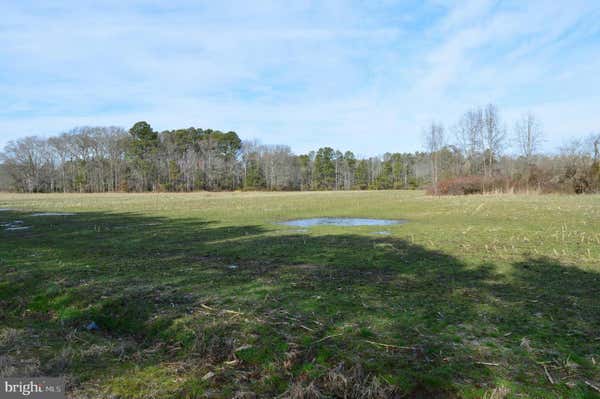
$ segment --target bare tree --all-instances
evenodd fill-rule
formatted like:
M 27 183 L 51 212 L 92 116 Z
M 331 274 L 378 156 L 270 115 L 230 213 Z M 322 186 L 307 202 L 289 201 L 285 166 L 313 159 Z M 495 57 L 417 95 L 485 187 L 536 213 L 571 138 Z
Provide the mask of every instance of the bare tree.
M 539 150 L 543 139 L 543 133 L 541 124 L 534 114 L 530 112 L 524 115 L 515 123 L 515 138 L 519 148 L 521 155 L 525 158 L 526 162 L 527 177 L 526 184 L 527 190 L 529 190 L 529 185 L 532 178 L 532 167 L 533 159 Z
M 48 144 L 54 152 L 58 158 L 60 164 L 61 186 L 63 192 L 67 192 L 67 186 L 66 182 L 67 172 L 67 165 L 66 161 L 69 154 L 69 139 L 68 134 L 64 133 L 59 136 L 48 138 Z
M 466 112 L 461 118 L 455 128 L 455 133 L 458 144 L 465 156 L 466 165 L 465 165 L 466 173 L 473 174 L 477 173 L 477 160 L 482 150 L 483 144 L 482 140 L 484 123 L 483 112 L 482 108 L 476 108 Z
M 592 143 L 594 151 L 594 157 L 593 155 L 594 162 L 598 162 L 600 159 L 600 133 L 596 134 L 591 135 L 590 140 Z
M 504 143 L 506 135 L 506 130 L 502 127 L 497 106 L 490 104 L 485 107 L 483 120 L 482 141 L 485 154 L 484 159 L 484 176 L 487 168 L 487 175 L 491 177 L 493 173 L 493 167 L 494 159 L 501 153 Z
M 21 191 L 32 192 L 49 188 L 45 176 L 52 174 L 47 172 L 48 153 L 45 139 L 33 136 L 19 139 L 15 141 L 10 141 L 6 146 L 4 150 L 6 159 L 5 166 L 9 174 L 13 179 Z
M 526 159 L 528 163 L 531 163 L 533 156 L 538 152 L 543 141 L 543 130 L 540 122 L 531 111 L 520 118 L 515 125 L 515 138 L 522 156 Z
M 430 155 L 431 175 L 431 179 L 435 191 L 438 180 L 439 172 L 439 153 L 445 143 L 445 134 L 443 124 L 433 122 L 425 129 L 424 134 L 426 147 Z

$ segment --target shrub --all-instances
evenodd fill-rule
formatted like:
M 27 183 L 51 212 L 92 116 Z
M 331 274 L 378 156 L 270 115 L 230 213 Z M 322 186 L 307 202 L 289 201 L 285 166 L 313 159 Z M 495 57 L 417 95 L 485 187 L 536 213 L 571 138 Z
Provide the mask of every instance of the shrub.
M 436 186 L 428 187 L 427 192 L 432 195 L 463 195 L 476 194 L 513 192 L 514 185 L 510 178 L 501 176 L 487 177 L 472 175 L 468 176 L 460 177 L 439 181 Z

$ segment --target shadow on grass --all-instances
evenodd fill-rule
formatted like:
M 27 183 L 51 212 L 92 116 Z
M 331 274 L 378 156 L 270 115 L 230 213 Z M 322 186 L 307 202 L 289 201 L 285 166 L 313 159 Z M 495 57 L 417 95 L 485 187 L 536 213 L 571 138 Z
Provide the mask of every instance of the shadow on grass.
M 541 257 L 512 263 L 501 272 L 496 264 L 468 265 L 452 256 L 395 238 L 352 234 L 306 235 L 258 226 L 223 226 L 213 221 L 159 218 L 129 214 L 83 213 L 70 217 L 31 218 L 26 215 L 3 211 L 2 220 L 22 220 L 31 230 L 0 233 L 0 286 L 2 375 L 69 375 L 72 391 L 97 389 L 124 397 L 200 397 L 210 391 L 215 397 L 230 397 L 247 390 L 266 398 L 284 393 L 291 397 L 447 397 L 519 394 L 541 397 L 551 394 L 573 397 L 593 397 L 594 391 L 585 382 L 598 383 L 600 342 L 600 275 Z M 100 327 L 96 332 L 85 329 L 92 320 Z

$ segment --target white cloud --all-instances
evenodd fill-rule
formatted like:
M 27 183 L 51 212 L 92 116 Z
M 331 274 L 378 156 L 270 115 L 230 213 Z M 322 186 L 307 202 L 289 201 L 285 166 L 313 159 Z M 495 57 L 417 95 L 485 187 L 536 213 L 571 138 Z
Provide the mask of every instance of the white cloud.
M 17 137 L 30 134 L 53 134 L 78 125 L 118 124 L 126 127 L 143 118 L 161 130 L 189 125 L 236 130 L 244 138 L 256 137 L 265 142 L 289 144 L 296 152 L 327 145 L 369 154 L 420 149 L 420 129 L 432 118 L 451 125 L 466 108 L 491 101 L 500 104 L 507 119 L 531 108 L 539 112 L 553 142 L 568 134 L 583 134 L 600 125 L 600 119 L 592 110 L 600 85 L 596 66 L 600 66 L 599 7 L 594 1 L 571 0 L 569 7 L 544 1 L 434 1 L 425 5 L 396 2 L 363 3 L 327 1 L 229 3 L 184 1 L 162 2 L 101 2 L 15 3 L 7 5 L 0 32 L 0 146 Z

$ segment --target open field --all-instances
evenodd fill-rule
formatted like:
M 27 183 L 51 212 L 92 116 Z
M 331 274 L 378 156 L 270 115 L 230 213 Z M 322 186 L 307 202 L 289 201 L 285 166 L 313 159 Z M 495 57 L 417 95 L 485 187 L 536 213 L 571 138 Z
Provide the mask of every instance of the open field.
M 22 195 L 0 193 L 0 220 L 27 229 L 0 232 L 0 376 L 67 375 L 71 396 L 124 398 L 219 397 L 368 398 L 405 397 L 425 398 L 600 397 L 600 292 L 600 196 L 509 196 L 429 197 L 420 192 L 383 191 L 377 192 Z M 323 216 L 407 219 L 407 224 L 379 227 L 316 227 L 306 230 L 274 224 L 281 220 Z M 36 212 L 70 212 L 73 216 L 30 216 Z M 85 329 L 93 321 L 99 329 Z

